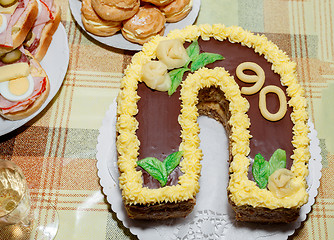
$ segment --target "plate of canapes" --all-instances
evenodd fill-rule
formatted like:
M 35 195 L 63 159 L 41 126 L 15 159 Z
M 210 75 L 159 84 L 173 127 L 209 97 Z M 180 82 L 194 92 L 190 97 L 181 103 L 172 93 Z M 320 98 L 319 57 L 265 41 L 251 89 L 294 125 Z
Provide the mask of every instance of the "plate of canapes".
M 142 49 L 142 45 L 156 35 L 167 35 L 170 30 L 183 28 L 194 23 L 198 15 L 200 8 L 200 0 L 128 0 L 124 1 L 110 0 L 105 1 L 97 0 L 69 0 L 69 4 L 71 12 L 75 20 L 82 29 L 92 38 L 106 45 L 116 48 L 121 49 L 138 51 Z

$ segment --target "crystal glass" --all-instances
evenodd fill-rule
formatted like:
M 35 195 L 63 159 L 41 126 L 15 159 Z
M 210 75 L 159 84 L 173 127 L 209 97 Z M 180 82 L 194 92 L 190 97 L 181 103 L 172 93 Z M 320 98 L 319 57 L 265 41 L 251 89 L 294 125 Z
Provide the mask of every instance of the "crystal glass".
M 22 239 L 22 235 L 25 238 L 36 239 L 54 239 L 58 229 L 58 225 L 59 221 L 57 212 L 52 205 L 47 209 L 53 213 L 49 213 L 52 217 L 41 223 L 38 220 L 38 209 L 32 207 L 32 203 L 25 177 L 21 169 L 16 164 L 11 161 L 3 160 L 0 159 L 0 231 L 12 231 L 16 233 L 7 232 L 11 239 L 15 239 L 18 232 L 22 234 L 16 238 Z

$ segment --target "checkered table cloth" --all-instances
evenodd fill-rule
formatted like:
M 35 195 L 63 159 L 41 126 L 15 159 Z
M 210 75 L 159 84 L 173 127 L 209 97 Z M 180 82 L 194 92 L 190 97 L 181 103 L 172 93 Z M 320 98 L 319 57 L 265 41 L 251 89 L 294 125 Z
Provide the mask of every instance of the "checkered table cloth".
M 99 43 L 86 35 L 78 26 L 72 17 L 67 0 L 56 0 L 62 8 L 62 23 L 67 31 L 70 53 L 69 68 L 62 87 L 54 99 L 38 117 L 24 126 L 6 135 L 0 137 L 0 157 L 15 162 L 24 170 L 36 208 L 47 209 L 49 203 L 55 206 L 59 214 L 60 224 L 56 239 L 137 239 L 115 216 L 101 191 L 96 165 L 96 145 L 102 121 L 109 106 L 117 95 L 124 70 L 131 58 L 133 52 L 111 48 Z M 263 33 L 289 55 L 298 65 L 299 81 L 305 90 L 308 101 L 310 117 L 316 128 L 320 142 L 323 166 L 321 184 L 313 209 L 307 219 L 290 239 L 334 239 L 334 170 L 333 162 L 334 146 L 334 113 L 333 109 L 334 95 L 334 0 L 202 0 L 200 12 L 196 24 L 209 23 L 221 23 L 227 26 L 238 25 L 250 31 Z M 16 235 L 8 229 L 1 229 L 0 239 L 26 239 L 23 233 Z

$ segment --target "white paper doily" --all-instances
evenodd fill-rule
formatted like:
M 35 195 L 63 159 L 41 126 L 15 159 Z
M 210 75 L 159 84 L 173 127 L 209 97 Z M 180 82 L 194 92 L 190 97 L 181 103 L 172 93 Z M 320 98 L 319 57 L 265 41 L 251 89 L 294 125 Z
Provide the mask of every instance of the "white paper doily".
M 309 164 L 310 173 L 307 179 L 309 198 L 308 203 L 301 208 L 298 220 L 290 224 L 266 225 L 236 222 L 235 215 L 228 202 L 226 189 L 228 181 L 228 145 L 226 133 L 222 125 L 211 118 L 205 117 L 199 117 L 198 121 L 201 129 L 200 137 L 201 141 L 201 148 L 203 152 L 202 169 L 200 181 L 201 188 L 196 198 L 196 204 L 192 213 L 185 218 L 169 220 L 162 222 L 132 220 L 128 218 L 122 202 L 121 192 L 118 187 L 118 175 L 117 158 L 115 142 L 116 136 L 115 126 L 116 122 L 116 102 L 114 101 L 105 115 L 98 139 L 97 150 L 97 162 L 98 174 L 103 191 L 112 209 L 127 228 L 140 239 L 149 240 L 164 239 L 208 239 L 212 240 L 225 239 L 268 239 L 272 240 L 285 239 L 295 231 L 306 218 L 311 209 L 316 197 L 320 183 L 321 171 L 322 166 L 321 161 L 319 142 L 313 123 L 309 121 L 310 131 L 309 136 L 311 140 L 310 148 L 311 152 L 311 158 Z
M 84 31 L 91 37 L 100 42 L 104 44 L 115 48 L 129 50 L 133 50 L 138 51 L 142 49 L 142 45 L 130 42 L 124 38 L 120 32 L 119 32 L 112 36 L 108 37 L 103 37 L 97 36 L 86 31 L 82 23 L 81 14 L 81 10 L 82 2 L 79 0 L 69 0 L 69 4 L 71 12 L 75 20 L 82 29 Z M 201 3 L 200 0 L 193 0 L 193 5 L 192 9 L 187 16 L 187 17 L 178 22 L 174 23 L 165 23 L 165 37 L 172 29 L 181 29 L 185 27 L 194 23 L 198 15 L 200 8 Z
M 47 74 L 49 78 L 50 84 L 50 89 L 49 96 L 39 110 L 30 116 L 24 119 L 15 121 L 6 120 L 0 117 L 0 136 L 10 132 L 22 126 L 26 123 L 32 119 L 42 111 L 49 103 L 54 97 L 58 91 L 62 84 L 68 67 L 69 61 L 69 51 L 67 35 L 64 26 L 60 23 L 54 35 L 50 46 L 45 56 L 41 62 L 41 66 L 43 67 Z

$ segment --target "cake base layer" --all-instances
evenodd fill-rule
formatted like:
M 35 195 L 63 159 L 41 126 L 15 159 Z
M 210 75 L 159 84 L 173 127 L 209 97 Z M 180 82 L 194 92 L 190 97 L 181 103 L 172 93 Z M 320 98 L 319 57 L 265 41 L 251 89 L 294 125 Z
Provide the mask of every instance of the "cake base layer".
M 285 208 L 272 209 L 261 207 L 254 207 L 246 205 L 242 206 L 236 206 L 233 202 L 229 201 L 232 207 L 236 214 L 236 220 L 241 221 L 249 222 L 266 223 L 270 224 L 277 223 L 289 223 L 295 221 L 299 216 L 299 214 L 300 208 L 289 208 L 291 209 Z
M 163 220 L 173 218 L 182 218 L 187 216 L 193 209 L 196 203 L 196 199 L 190 199 L 190 200 L 178 202 L 179 203 L 162 203 L 151 205 L 125 205 L 126 210 L 129 217 L 133 219 L 152 220 Z

